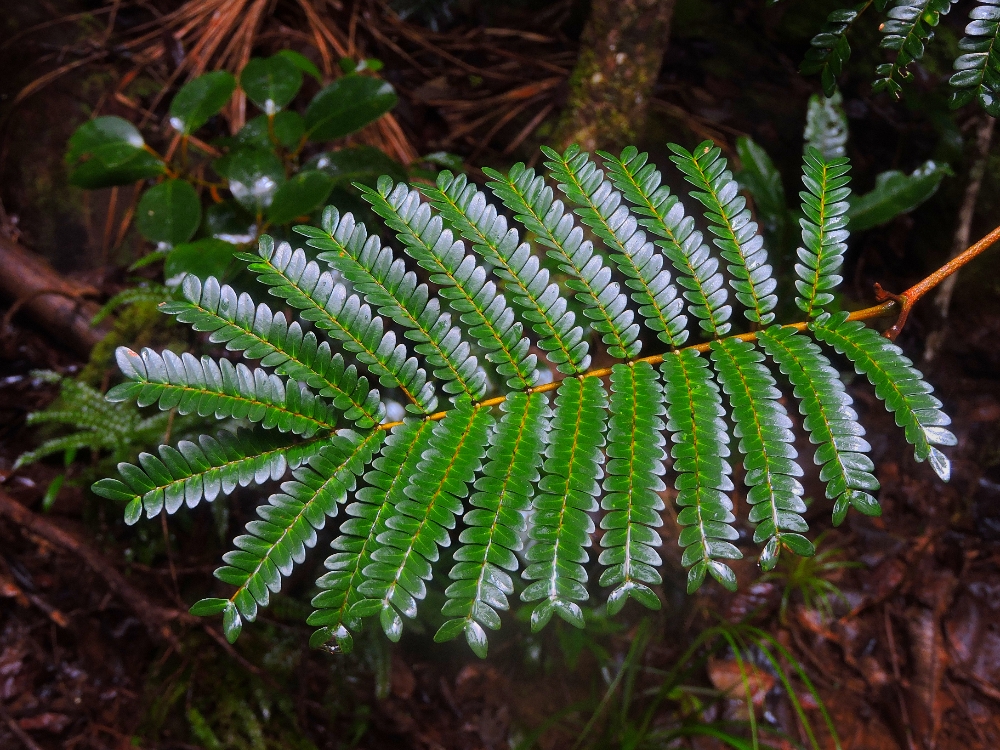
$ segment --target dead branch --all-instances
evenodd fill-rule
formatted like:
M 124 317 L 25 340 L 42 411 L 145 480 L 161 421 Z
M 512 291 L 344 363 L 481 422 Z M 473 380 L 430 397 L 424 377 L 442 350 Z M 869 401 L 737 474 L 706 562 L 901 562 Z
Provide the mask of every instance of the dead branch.
M 164 641 L 177 648 L 180 642 L 167 623 L 174 620 L 184 623 L 199 623 L 198 619 L 183 611 L 161 607 L 132 585 L 104 556 L 74 535 L 64 530 L 49 520 L 36 514 L 0 490 L 0 516 L 7 519 L 58 547 L 77 556 L 90 568 L 103 579 L 108 588 L 122 600 L 146 626 L 151 636 L 160 641 Z
M 47 332 L 79 354 L 86 356 L 97 342 L 101 340 L 111 328 L 109 323 L 91 328 L 90 321 L 100 308 L 97 303 L 83 299 L 97 291 L 85 285 L 62 276 L 55 271 L 42 259 L 11 240 L 0 235 L 0 297 L 9 300 L 12 306 L 8 312 L 10 318 L 17 314 L 25 314 Z

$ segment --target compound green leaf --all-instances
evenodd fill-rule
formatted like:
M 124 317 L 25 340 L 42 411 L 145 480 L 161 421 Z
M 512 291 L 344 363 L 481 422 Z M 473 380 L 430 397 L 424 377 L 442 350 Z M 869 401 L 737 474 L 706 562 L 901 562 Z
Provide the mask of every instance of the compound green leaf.
M 601 540 L 602 552 L 598 561 L 606 568 L 600 578 L 600 585 L 614 587 L 608 596 L 608 613 L 615 615 L 630 597 L 652 609 L 660 609 L 660 600 L 650 587 L 663 582 L 656 568 L 662 561 L 655 549 L 662 543 L 656 528 L 663 524 L 659 514 L 665 506 L 658 493 L 666 488 L 661 478 L 665 471 L 663 460 L 666 456 L 663 433 L 665 426 L 661 416 L 665 414 L 663 391 L 652 366 L 642 361 L 633 365 L 615 364 L 611 376 L 612 390 L 607 449 L 608 461 L 601 507 L 606 511 L 600 526 L 605 532 Z
M 667 412 L 667 429 L 673 443 L 670 453 L 674 460 L 676 503 L 680 509 L 677 521 L 683 528 L 678 541 L 684 549 L 682 564 L 689 569 L 687 589 L 690 594 L 702 586 L 706 574 L 710 574 L 729 590 L 736 590 L 735 573 L 721 560 L 742 558 L 742 554 L 731 542 L 739 538 L 732 524 L 735 520 L 732 501 L 727 494 L 734 489 L 731 466 L 726 459 L 730 456 L 728 428 L 723 420 L 725 413 L 719 392 L 706 359 L 690 348 L 665 356 L 661 368 Z
M 810 326 L 816 337 L 832 346 L 850 359 L 857 371 L 866 375 L 875 388 L 876 395 L 894 415 L 898 426 L 903 427 L 905 439 L 915 448 L 914 454 L 917 461 L 930 460 L 932 468 L 946 482 L 950 477 L 950 461 L 933 445 L 956 445 L 956 437 L 945 428 L 951 421 L 940 409 L 942 403 L 932 395 L 933 389 L 902 353 L 900 348 L 859 321 L 849 321 L 847 312 L 831 316 L 823 316 Z
M 725 335 L 732 328 L 728 321 L 732 312 L 719 263 L 703 240 L 702 232 L 694 230 L 694 218 L 685 215 L 684 206 L 662 181 L 661 173 L 648 160 L 647 153 L 639 153 L 635 147 L 626 147 L 619 158 L 600 151 L 608 167 L 611 180 L 638 214 L 646 217 L 638 223 L 662 239 L 656 241 L 677 272 L 676 283 L 685 290 L 682 295 L 689 303 L 689 312 L 699 319 L 699 326 L 714 337 Z
M 589 514 L 598 510 L 596 498 L 601 489 L 599 482 L 604 477 L 602 449 L 605 443 L 605 431 L 607 399 L 602 382 L 597 378 L 565 378 L 557 391 L 554 412 L 547 437 L 543 475 L 532 503 L 530 539 L 534 540 L 524 556 L 528 563 L 521 577 L 530 582 L 520 595 L 523 602 L 538 602 L 531 611 L 531 625 L 533 632 L 542 629 L 555 614 L 576 627 L 584 627 L 583 613 L 578 603 L 590 598 L 586 588 L 588 577 L 583 565 L 590 560 L 586 548 L 592 545 L 591 535 L 596 529 Z
M 489 641 L 483 627 L 496 629 L 500 622 L 497 610 L 508 610 L 508 597 L 514 590 L 510 573 L 517 571 L 519 561 L 515 554 L 522 549 L 522 536 L 526 529 L 525 519 L 539 476 L 545 434 L 551 414 L 544 394 L 513 394 L 501 405 L 504 415 L 489 436 L 488 459 L 470 500 L 473 509 L 464 515 L 466 526 L 459 538 L 462 548 L 456 552 L 450 577 L 454 582 L 444 591 L 448 599 L 441 612 L 449 618 L 435 635 L 436 642 L 448 641 L 463 633 L 470 647 L 481 659 L 486 657 Z

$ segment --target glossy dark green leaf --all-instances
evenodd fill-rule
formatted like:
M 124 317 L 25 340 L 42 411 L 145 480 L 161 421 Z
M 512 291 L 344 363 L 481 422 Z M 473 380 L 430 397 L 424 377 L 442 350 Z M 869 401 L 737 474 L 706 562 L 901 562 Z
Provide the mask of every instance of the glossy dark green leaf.
M 356 60 L 350 57 L 342 57 L 338 64 L 342 72 L 346 74 L 357 73 L 367 70 L 375 72 L 381 70 L 384 66 L 381 60 L 374 58 L 364 58 Z
M 308 105 L 305 116 L 308 137 L 314 141 L 335 140 L 358 130 L 382 116 L 396 105 L 397 97 L 391 85 L 379 79 L 361 75 L 346 75 L 321 90 Z
M 202 233 L 229 242 L 236 244 L 252 242 L 255 238 L 254 225 L 256 217 L 234 200 L 230 199 L 219 203 L 212 203 L 204 209 L 204 214 L 202 224 Z
M 214 71 L 200 76 L 186 83 L 172 100 L 169 111 L 171 126 L 182 133 L 187 135 L 198 129 L 222 109 L 229 100 L 236 87 L 236 79 L 227 71 Z
M 242 628 L 242 619 L 235 605 L 231 602 L 227 602 L 227 605 L 223 613 L 223 631 L 228 642 L 233 644 L 237 640 Z
M 458 173 L 463 173 L 466 169 L 465 164 L 461 156 L 456 154 L 443 151 L 438 151 L 427 154 L 420 158 L 420 161 L 431 163 Z
M 69 139 L 66 157 L 67 162 L 71 164 L 88 159 L 96 159 L 108 167 L 116 167 L 134 157 L 136 153 L 143 150 L 145 144 L 141 133 L 129 122 L 119 117 L 105 116 L 90 120 L 80 125 Z
M 143 179 L 153 178 L 165 173 L 164 163 L 146 150 L 142 136 L 132 124 L 119 117 L 106 116 L 85 122 L 73 134 L 68 143 L 66 162 L 71 168 L 69 180 L 71 184 L 90 189 L 127 184 Z
M 302 70 L 286 56 L 276 55 L 269 58 L 252 58 L 240 73 L 240 86 L 251 101 L 268 115 L 272 115 L 284 109 L 295 97 L 302 85 Z
M 857 232 L 883 224 L 902 214 L 910 212 L 935 194 L 944 176 L 953 174 L 949 165 L 928 161 L 909 175 L 894 170 L 881 173 L 876 178 L 876 186 L 872 191 L 855 197 L 850 202 L 849 217 L 851 230 Z
M 304 119 L 298 113 L 291 111 L 280 111 L 273 118 L 273 122 L 269 124 L 269 119 L 267 115 L 260 115 L 248 121 L 236 136 L 236 142 L 242 146 L 250 146 L 265 149 L 272 149 L 276 144 L 291 150 L 298 145 L 305 131 Z
M 284 168 L 281 161 L 273 151 L 245 146 L 216 161 L 214 166 L 217 172 L 228 181 L 228 187 L 235 200 L 246 209 L 257 213 L 270 206 L 276 192 L 285 179 Z
M 233 254 L 237 249 L 235 245 L 216 238 L 207 238 L 188 243 L 179 244 L 171 250 L 167 256 L 164 267 L 164 277 L 169 279 L 188 273 L 204 280 L 210 277 L 222 278 L 232 260 Z
M 197 193 L 189 182 L 178 179 L 165 181 L 147 190 L 141 198 L 136 210 L 135 221 L 138 230 L 148 241 L 173 245 L 185 242 L 193 236 L 201 221 L 201 204 Z
M 207 598 L 199 601 L 192 606 L 189 611 L 191 615 L 200 616 L 208 616 L 218 614 L 226 610 L 229 604 L 228 600 L 219 598 Z
M 319 154 L 311 159 L 304 165 L 304 169 L 317 169 L 332 178 L 335 186 L 350 185 L 356 181 L 369 186 L 374 186 L 379 176 L 386 175 L 398 182 L 406 180 L 407 175 L 404 167 L 380 150 L 370 146 L 362 145 Z
M 316 170 L 306 170 L 295 175 L 280 186 L 275 194 L 267 214 L 269 220 L 275 224 L 286 224 L 299 217 L 306 216 L 322 206 L 333 186 L 333 180 L 323 172 Z
M 317 81 L 322 83 L 322 77 L 319 70 L 310 60 L 300 53 L 286 49 L 278 51 L 277 55 L 288 60 L 304 73 L 311 76 Z

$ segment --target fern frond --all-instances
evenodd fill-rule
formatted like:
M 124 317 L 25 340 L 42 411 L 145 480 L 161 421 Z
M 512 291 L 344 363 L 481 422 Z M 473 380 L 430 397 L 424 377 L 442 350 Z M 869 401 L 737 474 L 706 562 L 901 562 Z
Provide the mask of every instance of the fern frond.
M 316 584 L 322 591 L 314 597 L 311 603 L 315 610 L 307 619 L 308 624 L 319 627 L 310 640 L 312 646 L 320 646 L 333 640 L 341 653 L 350 653 L 353 648 L 353 638 L 349 630 L 358 628 L 360 621 L 349 615 L 352 606 L 365 597 L 357 589 L 365 580 L 363 570 L 373 562 L 372 554 L 383 545 L 376 539 L 387 530 L 386 521 L 398 501 L 404 498 L 403 490 L 413 475 L 429 442 L 434 424 L 428 421 L 407 420 L 391 430 L 382 445 L 381 453 L 364 476 L 365 484 L 355 495 L 355 500 L 344 509 L 351 518 L 341 523 L 339 536 L 330 544 L 335 552 L 326 559 L 324 566 L 329 572 L 317 579 Z
M 222 430 L 215 439 L 205 434 L 199 437 L 198 443 L 182 440 L 176 446 L 162 445 L 158 448 L 159 457 L 143 452 L 138 457 L 138 465 L 125 462 L 119 463 L 118 470 L 125 482 L 114 479 L 102 479 L 93 486 L 94 492 L 107 498 L 127 503 L 124 520 L 130 525 L 138 522 L 144 508 L 148 518 L 153 518 L 164 509 L 171 515 L 185 504 L 193 509 L 203 498 L 212 503 L 220 494 L 230 495 L 236 487 L 282 479 L 288 467 L 294 469 L 314 456 L 331 442 L 328 436 L 298 442 L 273 436 L 271 432 L 257 432 L 241 429 L 234 433 Z
M 434 427 L 429 446 L 404 491 L 405 497 L 396 502 L 386 522 L 387 529 L 376 539 L 383 547 L 371 553 L 373 561 L 362 571 L 366 579 L 357 590 L 367 598 L 352 605 L 349 615 L 359 619 L 379 612 L 383 632 L 393 641 L 399 641 L 403 626 L 400 612 L 409 618 L 416 617 L 417 604 L 426 594 L 425 581 L 431 579 L 431 564 L 438 560 L 440 547 L 450 546 L 450 530 L 456 526 L 455 516 L 462 512 L 462 499 L 468 495 L 468 486 L 480 468 L 493 418 L 487 408 L 474 407 L 464 398 Z
M 838 286 L 843 278 L 836 273 L 841 267 L 849 233 L 847 212 L 850 207 L 846 199 L 850 194 L 849 160 L 845 158 L 827 159 L 815 148 L 808 148 L 803 160 L 803 182 L 807 190 L 800 193 L 804 218 L 800 219 L 803 245 L 797 251 L 800 262 L 794 266 L 799 279 L 794 283 L 799 294 L 795 299 L 796 305 L 811 318 L 819 314 L 835 299 L 830 291 Z
M 302 250 L 293 251 L 287 243 L 282 243 L 276 250 L 272 239 L 265 235 L 259 242 L 259 255 L 243 254 L 238 255 L 276 297 L 284 299 L 293 307 L 301 311 L 300 315 L 335 337 L 364 364 L 383 386 L 400 390 L 410 402 L 406 410 L 419 414 L 430 414 L 436 409 L 437 401 L 432 383 L 428 382 L 426 373 L 414 357 L 408 357 L 405 345 L 396 343 L 395 332 L 385 330 L 382 320 L 354 294 L 349 294 L 343 285 L 335 283 L 330 272 L 321 272 L 317 263 L 308 260 Z
M 356 222 L 351 214 L 341 215 L 331 206 L 323 212 L 322 230 L 304 226 L 296 227 L 296 231 L 309 237 L 307 244 L 323 251 L 318 257 L 342 274 L 380 314 L 392 319 L 408 330 L 405 336 L 416 342 L 415 351 L 424 356 L 429 364 L 437 368 L 432 373 L 444 383 L 444 391 L 479 398 L 484 392 L 485 378 L 459 328 L 452 325 L 450 314 L 441 312 L 439 300 L 431 296 L 426 284 L 419 284 L 415 273 L 406 271 L 402 258 L 394 258 L 391 248 L 382 245 L 377 235 L 369 237 L 365 225 Z
M 161 354 L 145 347 L 140 354 L 121 346 L 115 353 L 119 367 L 129 381 L 111 388 L 106 395 L 107 401 L 118 402 L 133 399 L 141 407 L 156 403 L 163 412 L 174 408 L 181 415 L 196 413 L 203 417 L 213 414 L 219 419 L 229 418 L 242 419 L 261 424 L 264 429 L 276 428 L 282 432 L 291 432 L 308 437 L 322 430 L 333 430 L 337 418 L 328 405 L 296 381 L 287 382 L 258 368 L 252 371 L 241 363 L 234 365 L 227 359 L 216 360 L 205 355 L 199 360 L 188 353 L 178 356 L 167 349 Z
M 545 185 L 544 178 L 518 162 L 506 175 L 491 169 L 484 169 L 484 173 L 494 181 L 488 185 L 530 233 L 536 234 L 538 241 L 551 249 L 547 253 L 571 279 L 565 283 L 584 307 L 584 315 L 592 321 L 593 328 L 599 332 L 612 357 L 623 359 L 636 357 L 640 349 L 639 327 L 627 305 L 627 299 L 611 278 L 611 271 L 594 251 L 592 243 L 584 240 L 582 231 L 564 209 L 562 202 L 554 199 L 552 189 Z
M 222 558 L 226 564 L 215 571 L 216 579 L 239 587 L 229 600 L 238 613 L 226 629 L 227 638 L 231 643 L 238 637 L 243 619 L 254 622 L 259 608 L 268 606 L 270 593 L 279 593 L 282 578 L 290 575 L 294 565 L 304 562 L 306 549 L 316 545 L 316 530 L 323 530 L 327 516 L 333 517 L 356 483 L 356 477 L 361 473 L 384 438 L 384 431 L 374 430 L 365 435 L 344 429 L 303 466 L 292 472 L 296 480 L 282 483 L 282 492 L 271 495 L 267 504 L 257 507 L 258 520 L 250 521 L 246 526 L 247 534 L 236 537 L 234 544 L 238 549 L 226 553 Z
M 51 383 L 60 383 L 59 399 L 52 408 L 30 413 L 26 419 L 26 424 L 33 425 L 55 423 L 98 432 L 110 447 L 128 440 L 128 436 L 139 429 L 139 412 L 123 412 L 105 400 L 104 394 L 83 382 L 48 371 L 32 371 L 32 377 Z M 29 461 L 19 459 L 19 465 L 23 465 Z
M 161 304 L 161 310 L 188 324 L 197 331 L 210 333 L 210 342 L 225 344 L 228 350 L 241 352 L 248 359 L 261 360 L 261 365 L 274 368 L 276 373 L 305 383 L 318 391 L 319 395 L 332 399 L 334 406 L 345 411 L 345 418 L 356 422 L 359 428 L 373 427 L 385 418 L 385 410 L 378 391 L 369 388 L 367 378 L 358 376 L 355 366 L 346 366 L 340 354 L 332 354 L 328 342 L 320 343 L 313 332 L 304 333 L 298 322 L 289 323 L 281 312 L 273 313 L 265 303 L 256 305 L 247 293 L 238 294 L 229 285 L 222 285 L 212 276 L 203 283 L 190 273 L 183 282 L 183 291 L 187 301 L 172 301 Z
M 661 584 L 662 580 L 656 569 L 662 562 L 654 548 L 661 546 L 661 538 L 655 529 L 663 524 L 659 514 L 665 506 L 658 493 L 666 488 L 661 478 L 664 473 L 664 422 L 660 417 L 666 413 L 662 389 L 652 366 L 644 361 L 633 365 L 617 364 L 612 368 L 610 410 L 607 453 L 609 462 L 603 483 L 604 497 L 600 506 L 606 511 L 600 526 L 605 532 L 601 540 L 602 552 L 598 561 L 606 567 L 600 579 L 600 586 L 615 586 L 608 596 L 608 613 L 615 615 L 631 596 L 653 611 L 661 608 L 659 598 L 648 586 Z
M 687 589 L 690 594 L 700 588 L 708 572 L 729 590 L 736 590 L 735 572 L 720 560 L 742 558 L 742 553 L 730 542 L 739 538 L 732 524 L 735 520 L 732 501 L 726 493 L 733 490 L 732 469 L 727 459 L 730 454 L 729 440 L 720 393 L 706 359 L 690 348 L 665 355 L 661 368 L 667 412 L 667 429 L 674 444 L 671 449 L 678 493 L 675 501 L 681 509 L 677 517 L 677 523 L 685 528 L 680 532 L 679 545 L 684 548 L 682 564 L 689 569 Z
M 588 514 L 598 510 L 596 497 L 600 492 L 599 481 L 603 478 L 601 449 L 604 445 L 607 399 L 603 385 L 598 378 L 565 378 L 557 390 L 554 413 L 547 438 L 542 478 L 532 504 L 530 537 L 533 541 L 525 556 L 529 564 L 521 576 L 532 582 L 520 593 L 523 602 L 539 602 L 531 612 L 531 625 L 533 632 L 542 629 L 555 613 L 574 626 L 582 628 L 584 624 L 582 611 L 576 602 L 586 601 L 589 596 L 585 585 L 588 579 L 583 564 L 590 560 L 585 548 L 590 546 L 595 526 Z
M 809 435 L 811 442 L 820 446 L 814 454 L 814 463 L 820 467 L 820 479 L 826 483 L 826 497 L 834 500 L 833 518 L 835 526 L 841 524 L 851 506 L 867 515 L 880 515 L 881 510 L 877 501 L 870 493 L 879 489 L 879 483 L 872 474 L 875 466 L 866 454 L 872 448 L 863 437 L 865 432 L 837 371 L 814 342 L 790 328 L 777 326 L 758 333 L 758 339 L 766 352 L 793 384 L 793 394 L 799 401 L 799 409 L 804 418 L 803 425 Z
M 800 533 L 808 530 L 808 526 L 800 514 L 807 510 L 802 498 L 804 490 L 797 478 L 803 476 L 803 470 L 796 461 L 797 453 L 793 445 L 792 423 L 780 401 L 781 395 L 772 376 L 763 364 L 764 356 L 750 343 L 735 338 L 713 342 L 711 353 L 720 384 L 728 396 L 735 425 L 734 435 L 740 439 L 739 450 L 744 455 L 745 483 L 751 488 L 746 498 L 751 507 L 749 520 L 756 525 L 754 543 L 766 542 L 760 557 L 760 565 L 765 572 L 774 569 L 783 546 L 802 556 L 811 556 L 815 551 L 813 544 Z
M 536 357 L 529 353 L 530 341 L 523 335 L 523 324 L 517 320 L 485 268 L 477 263 L 474 255 L 466 255 L 464 242 L 445 227 L 440 216 L 434 214 L 429 204 L 420 201 L 420 192 L 401 183 L 394 186 L 391 178 L 383 177 L 378 180 L 377 190 L 361 186 L 362 196 L 397 234 L 411 256 L 425 269 L 431 272 L 431 281 L 441 286 L 440 293 L 470 329 L 470 333 L 487 353 L 486 358 L 495 364 L 500 375 L 508 378 L 508 385 L 514 389 L 526 388 L 537 381 Z
M 493 265 L 495 272 L 513 293 L 513 301 L 525 311 L 524 315 L 539 338 L 538 345 L 560 372 L 571 375 L 583 373 L 590 364 L 589 345 L 580 326 L 575 324 L 575 314 L 567 309 L 557 284 L 549 282 L 549 270 L 542 268 L 528 243 L 519 243 L 517 229 L 507 227 L 507 221 L 463 175 L 454 176 L 446 170 L 439 173 L 435 188 L 421 185 L 420 189 L 446 222 L 473 244 L 474 249 Z
M 14 465 L 15 470 L 31 464 L 49 456 L 69 451 L 73 452 L 85 449 L 97 452 L 103 449 L 113 450 L 116 446 L 112 439 L 100 440 L 95 431 L 85 431 L 49 439 L 33 450 L 24 452 L 19 456 Z
M 695 229 L 694 218 L 685 215 L 684 207 L 662 182 L 661 174 L 653 164 L 647 164 L 647 154 L 638 152 L 635 147 L 627 147 L 618 158 L 604 152 L 599 152 L 608 167 L 610 179 L 615 186 L 634 207 L 635 213 L 649 218 L 639 220 L 639 224 L 661 238 L 656 243 L 670 260 L 677 272 L 676 282 L 686 290 L 681 294 L 690 304 L 689 310 L 699 321 L 700 327 L 716 338 L 729 333 L 732 308 L 727 304 L 728 294 L 718 261 L 703 242 L 703 234 Z
M 746 199 L 738 194 L 738 185 L 721 154 L 721 150 L 710 141 L 704 141 L 692 153 L 675 144 L 667 144 L 674 154 L 670 159 L 685 176 L 686 181 L 698 189 L 689 194 L 707 208 L 706 218 L 710 223 L 709 230 L 717 236 L 713 241 L 728 264 L 727 268 L 732 276 L 730 283 L 738 300 L 746 306 L 744 313 L 748 320 L 765 325 L 773 321 L 777 298 L 774 293 L 777 283 L 773 277 L 761 237 L 746 205 Z
M 526 529 L 525 518 L 539 473 L 550 411 L 545 394 L 516 393 L 501 405 L 504 415 L 490 434 L 490 445 L 482 477 L 476 480 L 470 502 L 476 509 L 468 511 L 463 519 L 467 527 L 461 533 L 459 540 L 463 546 L 455 552 L 450 578 L 454 581 L 445 592 L 449 600 L 441 610 L 444 615 L 451 618 L 442 625 L 435 636 L 437 642 L 450 640 L 462 633 L 475 653 L 485 659 L 488 643 L 483 626 L 496 630 L 501 626 L 497 610 L 508 610 L 507 596 L 513 593 L 513 584 L 509 573 L 518 569 L 518 560 L 514 553 L 522 548 L 521 536 Z
M 127 288 L 111 297 L 98 311 L 91 320 L 91 326 L 96 326 L 120 307 L 142 303 L 148 303 L 159 304 L 171 299 L 171 290 L 162 284 L 145 283 L 138 286 Z
M 951 107 L 957 108 L 977 99 L 989 116 L 1000 117 L 1000 37 L 1000 0 L 977 0 L 977 4 L 970 12 L 971 23 L 965 27 L 965 35 L 959 42 L 960 54 L 954 62 L 955 73 L 949 79 L 950 84 L 955 90 L 952 96 Z
M 940 16 L 947 14 L 956 0 L 898 0 L 888 12 L 888 19 L 880 27 L 883 37 L 880 47 L 898 52 L 894 62 L 879 65 L 876 69 L 876 78 L 872 87 L 872 92 L 887 91 L 897 97 L 902 93 L 901 81 L 909 77 L 910 73 L 906 69 L 909 64 L 922 58 L 925 50 L 925 44 L 933 38 L 935 27 L 940 23 Z
M 945 428 L 951 421 L 940 409 L 942 403 L 932 395 L 933 389 L 897 346 L 859 321 L 848 321 L 846 312 L 828 317 L 822 317 L 809 326 L 817 338 L 832 346 L 852 362 L 857 372 L 865 375 L 875 388 L 876 395 L 894 415 L 897 425 L 904 428 L 905 439 L 915 448 L 914 454 L 917 461 L 929 460 L 932 467 L 942 480 L 949 481 L 951 468 L 949 459 L 933 445 L 953 445 L 957 443 L 955 436 Z
M 660 339 L 674 349 L 687 341 L 687 318 L 683 310 L 683 300 L 679 297 L 668 270 L 664 269 L 664 258 L 638 227 L 638 223 L 622 200 L 622 196 L 605 177 L 601 169 L 577 146 L 572 146 L 562 155 L 546 147 L 541 150 L 552 160 L 545 163 L 569 201 L 581 207 L 574 211 L 612 252 L 612 258 L 626 279 L 626 286 L 633 290 L 631 295 L 648 327 L 655 331 Z
M 851 55 L 851 48 L 847 38 L 847 33 L 860 14 L 872 3 L 868 0 L 854 7 L 835 10 L 830 13 L 819 33 L 814 36 L 800 66 L 800 72 L 807 75 L 819 73 L 824 94 L 829 98 L 836 92 L 837 80 Z

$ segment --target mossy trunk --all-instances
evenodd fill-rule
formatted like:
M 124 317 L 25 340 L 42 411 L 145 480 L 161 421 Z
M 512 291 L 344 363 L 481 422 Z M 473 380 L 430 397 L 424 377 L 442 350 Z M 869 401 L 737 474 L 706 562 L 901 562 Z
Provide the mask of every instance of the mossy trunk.
M 648 104 L 656 82 L 668 40 L 675 0 L 593 0 L 590 16 L 582 36 L 579 57 L 570 80 L 569 97 L 552 139 L 561 149 L 575 142 L 586 150 L 619 148 L 635 141 L 645 119 Z

